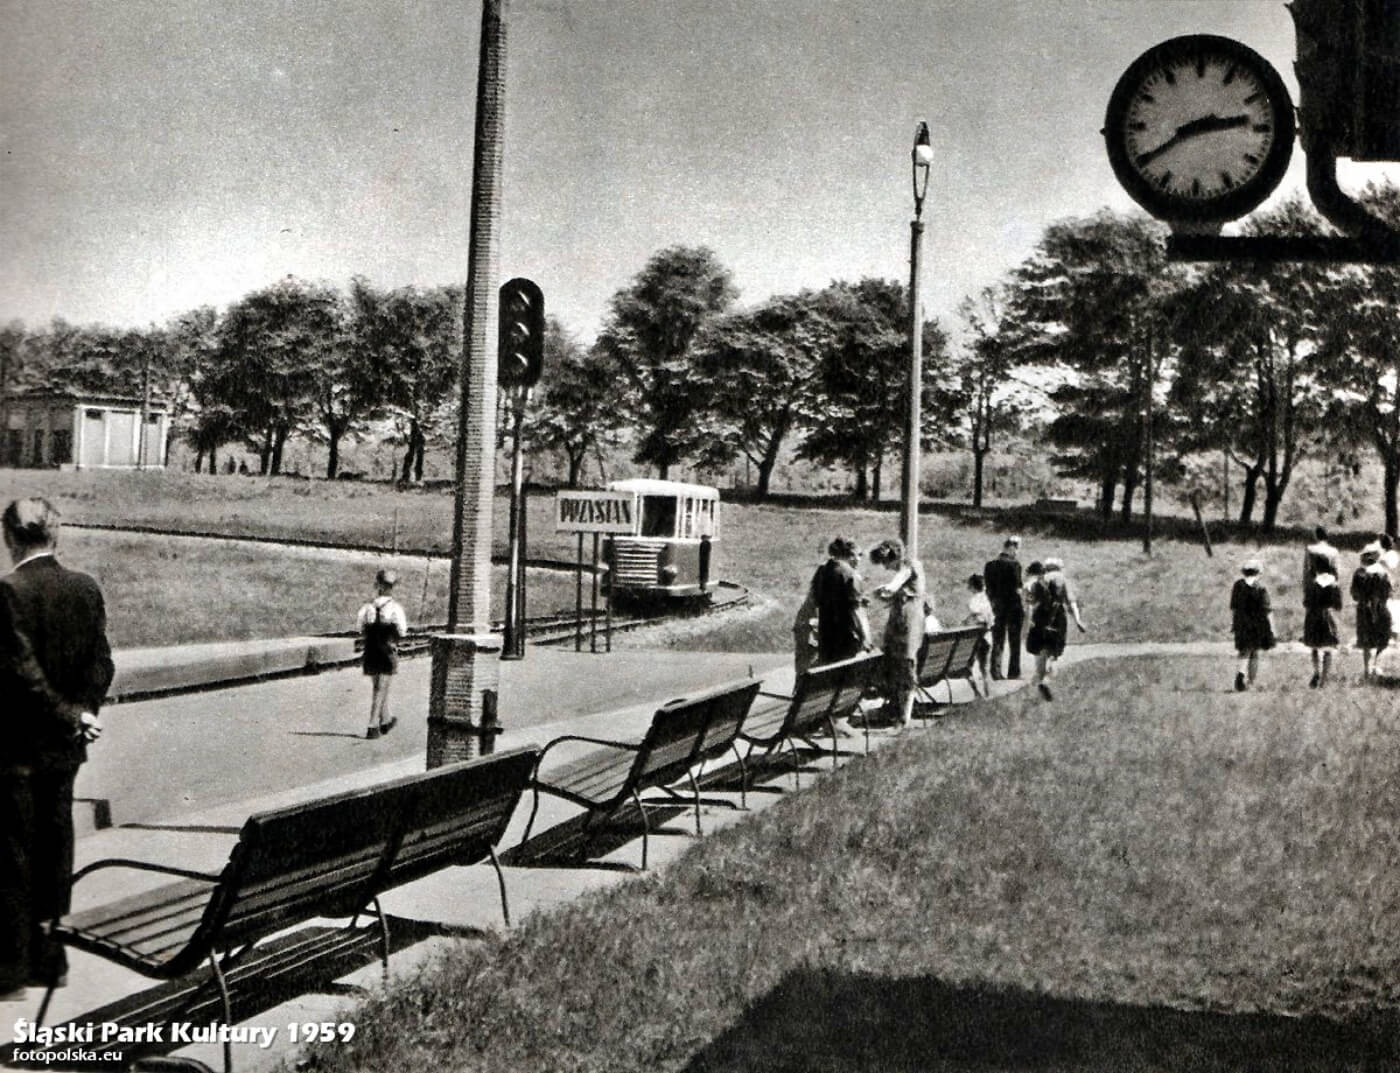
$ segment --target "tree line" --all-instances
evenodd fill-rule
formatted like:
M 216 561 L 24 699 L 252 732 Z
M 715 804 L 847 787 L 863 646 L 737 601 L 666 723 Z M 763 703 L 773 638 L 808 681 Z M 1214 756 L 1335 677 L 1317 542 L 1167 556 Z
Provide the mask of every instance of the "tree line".
M 1365 265 L 1237 262 L 1190 266 L 1166 261 L 1163 228 L 1150 219 L 1105 212 L 1049 225 L 1029 257 L 958 308 L 957 338 L 936 320 L 923 321 L 923 445 L 966 448 L 973 455 L 973 502 L 982 503 L 985 459 L 1006 436 L 1031 434 L 1063 475 L 1092 482 L 1102 517 L 1129 519 L 1146 475 L 1149 419 L 1158 475 L 1183 490 L 1214 493 L 1206 459 L 1220 457 L 1237 468 L 1240 522 L 1274 528 L 1285 493 L 1305 456 L 1354 470 L 1368 450 L 1380 460 L 1386 527 L 1396 532 L 1400 458 L 1400 269 Z M 886 278 L 839 281 L 741 307 L 731 273 L 707 247 L 676 246 L 658 251 L 611 300 L 596 341 L 586 346 L 554 318 L 547 324 L 545 371 L 524 419 L 528 450 L 560 452 L 576 486 L 590 454 L 626 445 L 635 461 L 664 477 L 681 464 L 712 471 L 744 459 L 756 470 L 756 495 L 767 496 L 775 467 L 784 455 L 850 471 L 857 498 L 879 498 L 902 442 L 910 318 L 906 285 Z M 327 477 L 337 476 L 342 443 L 374 433 L 400 445 L 399 480 L 421 480 L 425 445 L 455 429 L 463 296 L 461 287 L 383 289 L 356 277 L 345 291 L 288 277 L 219 311 L 205 306 L 143 331 L 74 326 L 60 320 L 33 331 L 16 322 L 0 331 L 0 385 L 133 394 L 148 386 L 171 407 L 174 426 L 192 447 L 198 470 L 231 444 L 256 453 L 261 473 L 277 475 L 289 437 L 304 436 L 327 447 Z M 1296 199 L 1245 222 L 1245 234 L 1321 234 L 1327 225 Z M 1373 211 L 1400 223 L 1400 189 L 1372 185 L 1362 196 Z

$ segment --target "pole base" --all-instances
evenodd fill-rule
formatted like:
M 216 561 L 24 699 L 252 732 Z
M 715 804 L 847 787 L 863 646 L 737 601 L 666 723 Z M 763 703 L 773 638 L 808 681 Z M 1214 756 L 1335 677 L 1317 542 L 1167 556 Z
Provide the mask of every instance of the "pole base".
M 496 634 L 442 634 L 431 637 L 432 663 L 428 721 L 427 768 L 431 769 L 492 752 L 499 729 L 497 710 L 501 640 Z

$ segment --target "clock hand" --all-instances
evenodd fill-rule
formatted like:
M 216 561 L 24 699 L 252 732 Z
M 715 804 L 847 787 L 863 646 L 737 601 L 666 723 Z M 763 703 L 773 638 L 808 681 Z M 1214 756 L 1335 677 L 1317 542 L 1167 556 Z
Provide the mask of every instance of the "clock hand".
M 1230 129 L 1248 124 L 1250 118 L 1246 115 L 1239 115 L 1224 117 L 1213 115 L 1203 116 L 1179 126 L 1173 135 L 1158 146 L 1139 155 L 1135 160 L 1139 167 L 1145 166 L 1183 141 L 1201 134 Z

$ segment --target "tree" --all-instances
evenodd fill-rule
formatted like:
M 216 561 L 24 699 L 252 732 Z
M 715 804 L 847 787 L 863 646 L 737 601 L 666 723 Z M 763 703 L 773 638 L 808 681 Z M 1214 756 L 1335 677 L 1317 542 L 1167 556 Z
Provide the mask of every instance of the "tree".
M 203 306 L 179 315 L 167 324 L 164 334 L 167 367 L 171 370 L 172 390 L 171 415 L 172 429 L 182 426 L 181 434 L 196 451 L 195 470 L 200 473 L 207 455 L 211 472 L 217 472 L 217 450 L 239 435 L 233 409 L 218 396 L 218 338 L 219 316 L 212 306 Z M 174 434 L 167 439 L 167 462 L 169 447 L 174 438 Z
M 536 390 L 538 402 L 528 413 L 524 426 L 525 437 L 533 449 L 560 450 L 568 461 L 568 488 L 578 488 L 588 454 L 616 444 L 623 420 L 617 408 L 617 380 L 607 368 L 607 358 L 595 350 L 586 349 L 552 316 L 547 322 L 544 344 L 544 375 Z
M 598 350 L 621 375 L 621 404 L 637 431 L 635 462 L 655 466 L 664 480 L 672 467 L 703 448 L 707 442 L 695 419 L 706 408 L 693 372 L 691 346 L 697 334 L 710 318 L 727 310 L 737 296 L 730 274 L 709 248 L 676 246 L 655 253 L 629 286 L 615 293 L 597 343 Z
M 216 375 L 211 385 L 216 397 L 236 414 L 238 424 L 260 456 L 260 473 L 278 475 L 287 438 L 312 415 L 319 371 L 330 359 L 330 351 L 340 344 L 340 319 L 336 292 L 329 287 L 307 284 L 290 276 L 275 285 L 249 294 L 229 308 L 219 324 Z
M 440 422 L 441 414 L 459 374 L 461 342 L 462 287 L 450 286 L 427 289 L 408 287 L 382 292 L 360 277 L 352 281 L 350 293 L 350 332 L 353 345 L 366 369 L 373 371 L 372 379 L 380 400 L 380 409 L 396 422 L 399 440 L 405 447 L 400 476 L 401 482 L 422 481 L 425 449 L 428 436 Z
M 856 283 L 836 282 L 812 298 L 821 316 L 829 321 L 832 329 L 802 403 L 810 423 L 798 447 L 798 456 L 825 465 L 847 465 L 856 476 L 856 498 L 880 498 L 884 460 L 888 452 L 903 441 L 909 359 L 907 289 L 897 281 L 868 278 Z M 923 363 L 921 446 L 942 437 L 956 403 L 946 384 L 947 339 L 937 322 L 927 321 L 922 325 Z
M 804 418 L 801 399 L 813 380 L 823 353 L 832 349 L 836 323 L 823 311 L 823 303 L 809 291 L 795 295 L 774 297 L 756 308 L 728 315 L 713 322 L 697 344 L 696 362 L 698 375 L 703 381 L 716 432 L 703 462 L 711 466 L 723 465 L 742 452 L 758 469 L 757 498 L 768 496 L 771 476 L 785 440 Z
M 1324 342 L 1328 378 L 1336 391 L 1333 413 L 1341 425 L 1355 428 L 1375 449 L 1383 466 L 1382 491 L 1386 533 L 1400 533 L 1400 268 L 1372 265 L 1351 271 L 1341 280 L 1334 316 Z M 1388 183 L 1368 186 L 1361 196 L 1372 212 L 1400 228 L 1400 188 Z
M 1032 256 L 1014 271 L 1009 287 L 1011 313 L 1006 342 L 1016 366 L 1061 366 L 1061 384 L 1049 392 L 1061 412 L 1048 426 L 1048 437 L 1061 451 L 1054 459 L 1064 474 L 1092 478 L 1099 487 L 1099 509 L 1104 518 L 1110 517 L 1117 487 L 1123 485 L 1122 515 L 1129 519 L 1143 455 L 1144 431 L 1143 411 L 1150 370 L 1164 364 L 1160 356 L 1163 301 L 1182 284 L 1183 274 L 1167 265 L 1161 227 L 1143 217 L 1124 217 L 1105 210 L 1092 217 L 1058 222 L 1048 227 Z
M 1240 522 L 1251 522 L 1262 481 L 1264 497 L 1261 527 L 1270 532 L 1276 525 L 1280 506 L 1312 430 L 1317 427 L 1327 407 L 1326 376 L 1319 374 L 1318 350 L 1323 328 L 1338 303 L 1339 271 L 1319 264 L 1284 262 L 1228 262 L 1215 266 L 1177 299 L 1174 334 L 1180 346 L 1180 372 L 1173 399 L 1194 421 L 1193 449 L 1223 448 L 1243 467 L 1244 481 Z M 1321 234 L 1324 225 L 1297 197 L 1269 213 L 1246 222 L 1244 234 Z
M 967 298 L 959 305 L 959 314 L 968 330 L 968 342 L 951 364 L 951 372 L 964 407 L 964 433 L 973 457 L 973 507 L 979 507 L 983 504 L 985 459 L 992 450 L 995 434 L 1016 430 L 1032 404 L 1031 395 L 1039 392 L 1016 379 L 1013 372 L 1012 353 L 1002 335 L 1003 323 L 1007 316 L 1007 297 L 1003 287 L 986 287 L 976 296 Z

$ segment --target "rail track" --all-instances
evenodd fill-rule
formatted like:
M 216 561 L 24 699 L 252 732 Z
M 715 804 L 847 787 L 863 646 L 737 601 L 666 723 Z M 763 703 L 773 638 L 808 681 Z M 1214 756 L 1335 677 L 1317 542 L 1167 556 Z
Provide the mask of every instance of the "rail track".
M 613 633 L 626 632 L 680 618 L 696 618 L 721 613 L 746 605 L 751 598 L 748 589 L 736 583 L 721 581 L 716 584 L 713 600 L 703 604 L 693 603 L 650 614 L 627 613 L 620 615 L 615 612 L 610 624 Z M 541 645 L 566 643 L 581 636 L 586 644 L 595 624 L 600 635 L 607 627 L 605 611 L 594 614 L 590 608 L 585 608 L 581 617 L 572 612 L 560 612 L 539 616 L 529 616 L 525 621 L 526 636 L 530 642 Z M 446 629 L 445 623 L 411 627 L 408 638 L 400 643 L 400 654 L 407 656 L 422 654 L 428 650 L 431 636 Z M 504 627 L 503 621 L 493 621 L 492 630 L 499 633 Z M 356 636 L 352 630 L 322 636 Z

